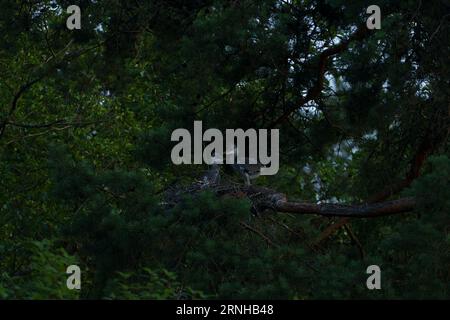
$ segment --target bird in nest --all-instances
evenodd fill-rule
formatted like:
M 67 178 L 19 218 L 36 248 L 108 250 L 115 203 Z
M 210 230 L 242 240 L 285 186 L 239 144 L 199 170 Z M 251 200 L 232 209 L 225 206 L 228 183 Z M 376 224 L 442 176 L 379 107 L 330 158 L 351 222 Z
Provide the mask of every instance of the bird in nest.
M 243 177 L 246 186 L 251 186 L 251 180 L 255 180 L 260 176 L 260 172 L 264 165 L 260 163 L 257 159 L 250 157 L 244 156 L 240 156 L 237 147 L 233 147 L 235 148 L 231 151 L 226 152 L 226 155 L 232 154 L 234 157 L 234 162 L 231 166 L 233 170 Z
M 224 155 L 228 157 L 233 154 L 234 163 L 231 164 L 231 168 L 238 174 L 243 177 L 246 187 L 251 185 L 251 181 L 259 177 L 261 168 L 264 167 L 258 160 L 253 158 L 247 157 L 241 157 L 239 160 L 244 163 L 238 163 L 238 151 L 235 146 L 234 150 L 226 152 Z M 206 185 L 219 184 L 220 180 L 220 171 L 219 164 L 223 164 L 223 160 L 221 157 L 214 155 L 212 158 L 212 163 L 209 169 L 203 178 L 203 183 Z

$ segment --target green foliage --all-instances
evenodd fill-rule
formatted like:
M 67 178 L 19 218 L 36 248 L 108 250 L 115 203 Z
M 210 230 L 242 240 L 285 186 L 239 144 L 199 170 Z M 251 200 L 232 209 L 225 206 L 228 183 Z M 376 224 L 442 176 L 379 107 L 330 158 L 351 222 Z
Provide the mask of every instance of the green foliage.
M 443 228 L 448 225 L 449 221 L 450 203 L 450 161 L 449 157 L 445 155 L 432 157 L 429 162 L 429 172 L 419 179 L 414 182 L 411 189 L 407 194 L 415 196 L 418 202 L 418 207 L 417 211 L 421 213 L 421 217 L 427 222 L 434 222 Z
M 0 193 L 0 299 L 66 299 L 89 298 L 122 299 L 242 298 L 263 299 L 404 299 L 449 298 L 450 161 L 448 157 L 448 111 L 450 91 L 450 26 L 448 1 L 377 1 L 382 10 L 382 29 L 368 32 L 360 39 L 351 38 L 356 26 L 365 25 L 367 1 L 268 0 L 128 1 L 81 1 L 82 29 L 69 32 L 65 26 L 67 0 L 22 1 L 6 0 L 0 4 Z M 202 120 L 204 128 L 280 128 L 281 168 L 277 176 L 261 177 L 256 183 L 305 201 L 361 203 L 384 190 L 414 181 L 406 190 L 396 192 L 389 197 L 407 196 L 416 198 L 416 212 L 388 217 L 353 221 L 318 245 L 315 241 L 336 219 L 266 212 L 254 218 L 247 198 L 218 196 L 209 191 L 186 195 L 172 205 L 167 195 L 198 181 L 206 166 L 173 166 L 170 160 L 171 132 L 177 128 L 191 128 L 194 120 Z M 67 291 L 65 269 L 70 264 L 78 264 L 82 271 L 82 291 Z M 382 290 L 368 291 L 365 284 L 369 264 L 378 264 L 382 271 Z M 318 81 L 321 52 L 351 37 L 350 43 L 327 59 L 322 86 Z M 283 121 L 277 122 L 287 110 L 295 110 Z
M 0 276 L 0 297 L 3 299 L 75 299 L 79 297 L 79 292 L 76 290 L 69 290 L 66 285 L 66 268 L 70 265 L 78 263 L 76 258 L 70 255 L 61 247 L 57 247 L 50 241 L 44 240 L 42 241 L 23 241 L 21 244 L 21 251 L 19 254 L 23 256 L 23 261 L 27 263 L 25 269 L 15 273 L 9 273 L 3 272 Z M 4 252 L 0 253 L 3 257 Z
M 173 143 L 171 143 L 171 132 L 165 127 L 159 127 L 145 134 L 142 134 L 139 138 L 136 151 L 135 151 L 137 159 L 145 164 L 150 166 L 156 169 L 164 169 L 170 162 L 170 151 Z
M 129 273 L 125 272 L 117 272 L 117 276 L 110 280 L 105 291 L 109 293 L 103 298 L 108 299 L 135 300 L 140 299 L 146 300 L 177 299 L 198 299 L 206 297 L 199 292 L 187 288 L 183 288 L 180 283 L 176 282 L 176 277 L 173 273 L 163 270 L 156 272 L 148 268 L 143 268 L 138 272 L 133 272 Z

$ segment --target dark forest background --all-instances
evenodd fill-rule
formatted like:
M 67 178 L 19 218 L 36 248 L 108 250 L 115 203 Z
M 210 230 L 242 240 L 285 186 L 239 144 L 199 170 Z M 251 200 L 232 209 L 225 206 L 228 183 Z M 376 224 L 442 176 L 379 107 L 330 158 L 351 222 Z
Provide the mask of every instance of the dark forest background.
M 231 1 L 203 0 L 65 1 L 1 0 L 0 11 L 0 299 L 84 298 L 121 299 L 239 298 L 264 299 L 450 299 L 450 171 L 449 142 L 450 78 L 450 0 L 365 1 L 359 0 L 285 0 Z M 281 193 L 298 206 L 293 210 L 266 210 L 254 216 L 254 204 L 246 190 L 223 195 L 212 189 L 183 193 L 171 207 L 166 206 L 168 197 L 197 183 L 207 169 L 207 165 L 172 165 L 170 134 L 176 128 L 191 128 L 194 120 L 202 120 L 204 128 L 280 128 L 280 170 L 277 175 L 258 178 L 254 187 Z M 67 290 L 65 268 L 74 263 L 82 268 L 82 290 Z M 382 290 L 366 289 L 366 267 L 374 264 L 381 267 Z M 381 6 L 382 29 L 366 29 L 367 7 L 372 4 Z M 73 4 L 81 6 L 81 30 L 66 29 L 67 7 Z M 222 179 L 240 188 L 243 180 L 223 168 Z M 363 216 L 378 208 L 386 208 L 388 215 Z M 307 210 L 302 204 L 313 204 L 316 211 Z M 347 215 L 366 207 L 357 217 Z

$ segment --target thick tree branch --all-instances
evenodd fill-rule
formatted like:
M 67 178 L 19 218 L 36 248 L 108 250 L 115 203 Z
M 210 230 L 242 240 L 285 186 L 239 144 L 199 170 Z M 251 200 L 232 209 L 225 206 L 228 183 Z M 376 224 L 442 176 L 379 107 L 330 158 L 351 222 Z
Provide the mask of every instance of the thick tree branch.
M 415 179 L 420 175 L 420 170 L 428 156 L 430 155 L 439 143 L 439 139 L 435 140 L 431 138 L 431 134 L 429 131 L 422 142 L 419 146 L 412 160 L 411 159 L 410 169 L 403 180 L 400 181 L 389 186 L 383 190 L 368 198 L 367 203 L 376 203 L 387 199 L 393 195 L 398 193 L 410 186 Z M 349 222 L 349 218 L 342 218 L 333 224 L 327 227 L 321 234 L 315 242 L 317 244 L 323 241 L 336 232 L 336 231 Z
M 225 195 L 237 197 L 247 197 L 258 210 L 260 212 L 267 208 L 275 211 L 296 214 L 312 214 L 330 217 L 363 218 L 371 218 L 399 214 L 413 211 L 415 207 L 415 199 L 411 198 L 404 198 L 385 202 L 358 204 L 354 205 L 342 204 L 334 204 L 326 203 L 320 204 L 296 201 L 289 201 L 285 195 L 276 191 L 266 188 L 251 186 L 246 187 L 242 186 L 231 186 L 217 185 L 210 188 L 219 195 Z M 198 191 L 205 189 L 199 188 Z
M 412 211 L 415 206 L 415 200 L 412 198 L 404 198 L 402 199 L 371 204 L 354 205 L 334 204 L 317 204 L 296 202 L 284 201 L 279 201 L 272 207 L 279 212 L 285 212 L 297 214 L 314 214 L 323 216 L 334 217 L 365 218 L 369 218 L 385 216 L 403 213 Z

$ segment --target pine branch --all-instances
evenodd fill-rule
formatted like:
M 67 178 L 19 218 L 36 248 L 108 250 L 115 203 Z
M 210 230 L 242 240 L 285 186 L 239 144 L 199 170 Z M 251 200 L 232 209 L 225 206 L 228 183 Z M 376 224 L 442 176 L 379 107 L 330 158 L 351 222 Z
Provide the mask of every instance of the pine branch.
M 328 48 L 321 53 L 318 58 L 319 60 L 317 68 L 317 76 L 316 81 L 313 87 L 308 90 L 306 96 L 303 97 L 289 108 L 269 126 L 274 127 L 283 122 L 294 112 L 304 105 L 313 100 L 317 99 L 321 93 L 323 89 L 326 70 L 327 65 L 329 58 L 337 54 L 344 52 L 349 46 L 353 41 L 358 41 L 364 39 L 369 34 L 369 30 L 367 28 L 364 24 L 357 29 L 349 38 L 335 45 Z
M 319 204 L 307 202 L 293 201 L 289 201 L 284 194 L 268 188 L 252 186 L 230 185 L 221 184 L 211 185 L 205 185 L 197 183 L 188 188 L 174 192 L 173 191 L 166 194 L 167 201 L 174 205 L 182 199 L 181 195 L 186 193 L 193 194 L 209 189 L 221 197 L 225 195 L 238 198 L 247 197 L 258 210 L 260 212 L 269 209 L 278 212 L 307 215 L 305 214 L 311 214 L 329 217 L 364 218 L 371 218 L 399 214 L 413 211 L 415 207 L 415 199 L 411 198 L 403 198 L 396 200 L 382 202 L 358 204 L 353 205 L 345 204 L 335 204 L 325 203 Z
M 412 198 L 404 198 L 396 200 L 370 204 L 353 205 L 337 204 L 318 204 L 299 202 L 279 201 L 271 207 L 278 211 L 297 214 L 313 214 L 330 217 L 366 218 L 380 217 L 413 211 L 415 206 L 415 200 Z
M 420 171 L 427 158 L 439 144 L 439 141 L 432 141 L 430 131 L 428 131 L 411 161 L 410 169 L 404 179 L 394 184 L 387 187 L 383 190 L 368 198 L 367 203 L 376 203 L 387 199 L 393 195 L 398 193 L 410 186 L 415 179 L 420 176 Z M 342 218 L 335 223 L 326 228 L 321 234 L 315 242 L 317 245 L 329 237 L 342 227 L 346 225 L 349 221 L 348 217 L 346 218 Z

